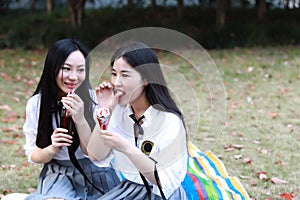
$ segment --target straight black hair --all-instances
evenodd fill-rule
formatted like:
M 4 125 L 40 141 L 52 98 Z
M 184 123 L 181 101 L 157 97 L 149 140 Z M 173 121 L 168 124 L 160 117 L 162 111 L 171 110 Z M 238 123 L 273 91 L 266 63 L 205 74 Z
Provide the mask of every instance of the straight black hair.
M 79 41 L 74 39 L 62 39 L 53 44 L 49 49 L 45 60 L 44 67 L 40 80 L 33 94 L 34 95 L 41 93 L 40 111 L 39 116 L 37 136 L 36 143 L 38 147 L 43 148 L 49 146 L 51 143 L 51 136 L 53 132 L 52 119 L 52 115 L 53 113 L 57 114 L 59 111 L 61 106 L 60 106 L 58 93 L 60 89 L 59 88 L 56 81 L 56 78 L 63 64 L 69 55 L 73 52 L 79 50 L 83 54 L 86 59 L 86 77 L 82 84 L 77 88 L 76 92 L 84 102 L 84 115 L 92 130 L 94 128 L 95 124 L 92 113 L 95 102 L 91 99 L 90 95 L 90 91 L 91 87 L 89 80 L 89 61 L 87 58 L 89 52 L 86 46 Z M 77 133 L 76 129 L 74 130 Z

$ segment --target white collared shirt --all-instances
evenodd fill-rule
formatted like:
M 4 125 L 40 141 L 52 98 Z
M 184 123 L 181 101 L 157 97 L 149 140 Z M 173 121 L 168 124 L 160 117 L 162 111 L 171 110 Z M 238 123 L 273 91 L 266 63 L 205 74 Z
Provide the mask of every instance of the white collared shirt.
M 37 94 L 33 96 L 27 101 L 26 110 L 26 118 L 25 122 L 23 126 L 23 134 L 24 132 L 26 138 L 26 142 L 24 146 L 25 152 L 27 156 L 29 162 L 33 162 L 31 158 L 31 155 L 33 151 L 37 148 L 36 143 L 36 141 L 38 126 L 40 107 L 41 94 Z M 53 159 L 62 160 L 70 160 L 68 152 L 68 148 L 64 146 L 58 153 L 54 155 Z M 79 145 L 79 147 L 75 153 L 77 159 L 81 159 L 82 158 L 87 157 L 82 151 L 80 147 Z M 106 159 L 108 160 L 104 160 L 97 164 L 101 167 L 102 165 L 103 167 L 108 166 L 111 158 Z M 52 115 L 52 124 L 54 131 L 57 127 L 57 126 L 54 113 Z M 95 102 L 96 100 L 94 92 L 95 91 L 90 91 L 91 97 L 92 97 Z
M 178 188 L 186 175 L 187 167 L 186 131 L 181 119 L 173 113 L 160 111 L 151 106 L 144 113 L 143 123 L 141 125 L 144 131 L 144 135 L 139 135 L 137 144 L 139 149 L 142 149 L 143 144 L 151 142 L 154 144 L 149 156 L 158 162 L 157 165 L 157 169 L 164 193 L 167 198 Z M 134 121 L 129 116 L 132 112 L 130 106 L 123 106 L 117 105 L 112 114 L 108 128 L 109 131 L 116 132 L 120 134 L 128 140 L 135 144 L 133 128 Z M 114 164 L 116 169 L 121 171 L 125 178 L 136 183 L 143 184 L 138 171 L 131 161 L 127 157 L 125 154 L 117 151 L 113 151 L 115 159 L 114 160 Z M 154 185 L 153 192 L 160 195 L 158 187 Z

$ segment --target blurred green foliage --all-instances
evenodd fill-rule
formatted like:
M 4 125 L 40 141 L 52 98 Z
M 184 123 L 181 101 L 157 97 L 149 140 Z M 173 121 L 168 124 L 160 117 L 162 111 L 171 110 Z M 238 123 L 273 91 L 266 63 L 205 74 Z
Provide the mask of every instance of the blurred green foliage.
M 27 49 L 38 49 L 47 47 L 55 41 L 62 38 L 67 37 L 77 38 L 87 43 L 90 47 L 94 47 L 108 37 L 129 29 L 141 27 L 161 27 L 173 29 L 185 34 L 191 37 L 197 41 L 204 47 L 208 49 L 219 48 L 247 47 L 256 46 L 287 45 L 300 44 L 300 9 L 288 10 L 268 10 L 264 19 L 260 22 L 257 18 L 257 13 L 255 9 L 249 9 L 233 8 L 227 13 L 226 24 L 222 29 L 217 28 L 215 24 L 215 10 L 192 7 L 185 8 L 185 16 L 181 19 L 177 17 L 177 10 L 173 7 L 157 7 L 154 11 L 149 8 L 104 8 L 95 10 L 93 9 L 85 10 L 83 22 L 83 26 L 75 28 L 71 26 L 68 10 L 63 8 L 54 10 L 54 13 L 48 14 L 44 11 L 14 10 L 8 10 L 0 15 L 0 48 L 12 48 L 19 47 Z

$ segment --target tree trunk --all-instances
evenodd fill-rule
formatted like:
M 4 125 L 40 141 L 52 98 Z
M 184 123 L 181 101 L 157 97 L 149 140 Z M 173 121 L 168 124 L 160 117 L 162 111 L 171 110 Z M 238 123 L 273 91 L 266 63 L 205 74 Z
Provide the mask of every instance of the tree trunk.
M 70 12 L 71 22 L 72 26 L 75 27 L 80 27 L 82 23 L 83 18 L 84 8 L 86 1 L 87 0 L 69 0 L 67 1 L 68 5 L 68 8 Z
M 225 5 L 225 11 L 228 17 L 228 15 L 229 11 L 230 13 L 231 7 L 231 0 L 226 0 Z
M 37 0 L 31 0 L 30 4 L 32 4 L 30 6 L 32 11 L 35 11 L 36 9 L 36 4 Z
M 260 0 L 256 1 L 258 2 L 258 19 L 261 20 L 264 18 L 266 11 L 266 1 L 264 0 Z
M 151 0 L 151 9 L 154 10 L 155 10 L 156 6 L 156 0 Z
M 226 9 L 226 0 L 218 0 L 217 2 L 216 19 L 216 24 L 219 29 L 222 29 L 225 24 L 226 12 L 225 13 Z
M 133 7 L 133 0 L 127 0 L 127 5 L 129 8 Z
M 47 12 L 48 14 L 52 13 L 52 12 L 54 8 L 54 0 L 46 0 L 46 6 Z
M 180 19 L 182 19 L 184 15 L 184 9 L 183 0 L 177 0 L 177 14 Z

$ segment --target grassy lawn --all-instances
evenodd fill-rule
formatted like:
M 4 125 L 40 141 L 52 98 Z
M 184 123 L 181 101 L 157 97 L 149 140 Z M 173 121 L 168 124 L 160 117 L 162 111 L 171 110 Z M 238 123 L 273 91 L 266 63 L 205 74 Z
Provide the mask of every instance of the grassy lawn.
M 300 136 L 299 132 L 300 122 L 300 50 L 299 46 L 283 46 L 285 47 L 252 48 L 224 50 L 212 50 L 208 52 L 212 59 L 216 64 L 222 76 L 225 88 L 226 114 L 222 133 L 218 135 L 205 135 L 211 114 L 209 92 L 202 79 L 196 76 L 189 70 L 176 63 L 176 59 L 160 54 L 162 62 L 171 66 L 174 65 L 177 71 L 184 75 L 195 79 L 190 82 L 195 89 L 199 104 L 200 113 L 195 112 L 193 105 L 189 100 L 183 100 L 182 108 L 188 110 L 185 114 L 188 127 L 193 128 L 194 123 L 193 119 L 201 115 L 197 132 L 191 139 L 203 151 L 210 149 L 222 159 L 230 175 L 239 177 L 251 197 L 258 200 L 267 199 L 286 199 L 289 194 L 297 200 L 300 196 L 299 192 L 300 164 Z M 40 76 L 46 51 L 6 50 L 0 50 L 0 141 L 0 195 L 12 192 L 29 192 L 36 188 L 39 171 L 42 166 L 28 163 L 22 148 L 25 140 L 22 131 L 22 126 L 24 122 L 25 104 L 35 88 Z M 173 81 L 171 72 L 168 77 L 174 88 L 182 91 L 183 97 L 187 92 L 179 82 Z

